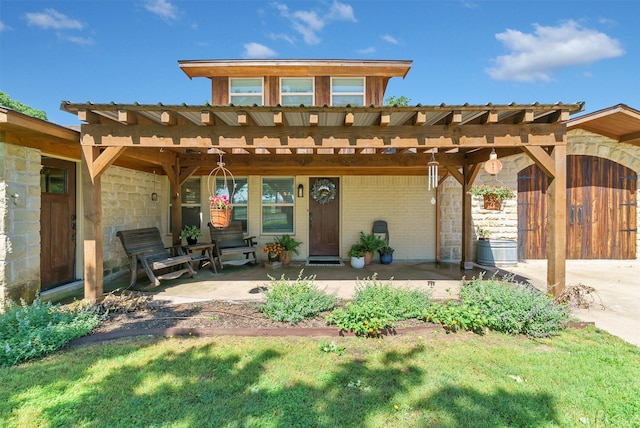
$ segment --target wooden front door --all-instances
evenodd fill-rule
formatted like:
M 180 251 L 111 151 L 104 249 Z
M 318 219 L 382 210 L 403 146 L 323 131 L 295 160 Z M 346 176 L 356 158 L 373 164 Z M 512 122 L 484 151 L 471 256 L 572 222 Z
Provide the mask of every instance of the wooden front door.
M 76 203 L 75 180 L 75 163 L 66 161 L 43 157 L 41 172 L 41 251 L 41 290 L 46 290 L 74 280 L 76 233 Z
M 589 156 L 567 156 L 567 259 L 636 259 L 636 189 L 637 175 L 630 169 L 610 160 Z M 535 164 L 521 171 L 518 178 L 519 258 L 524 259 L 546 258 L 546 188 L 547 178 Z
M 339 188 L 339 178 L 329 178 L 311 177 L 309 183 L 309 256 L 339 256 L 340 251 L 339 240 L 339 201 L 340 197 Z

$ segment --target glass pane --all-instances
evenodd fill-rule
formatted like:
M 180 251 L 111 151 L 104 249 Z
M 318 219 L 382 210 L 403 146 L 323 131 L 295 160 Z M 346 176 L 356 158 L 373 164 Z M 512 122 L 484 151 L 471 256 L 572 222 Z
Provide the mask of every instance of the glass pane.
M 67 170 L 65 169 L 45 166 L 41 170 L 41 192 L 47 193 L 67 194 Z
M 363 99 L 363 95 L 334 95 L 332 98 L 332 106 L 344 106 L 348 105 L 355 106 L 360 106 L 364 105 Z
M 258 105 L 262 105 L 262 96 L 250 96 L 236 95 L 232 95 L 229 103 L 240 106 L 250 106 L 255 104 Z
M 293 178 L 269 178 L 263 180 L 262 193 L 262 202 L 265 204 L 293 203 Z
M 198 204 L 198 206 L 201 202 L 200 178 L 190 178 L 181 186 L 182 200 L 182 204 L 190 204 L 188 205 Z
M 332 81 L 332 93 L 350 93 L 357 92 L 364 93 L 364 82 L 362 78 L 334 78 Z
M 297 106 L 301 105 L 310 106 L 313 104 L 313 96 L 311 95 L 305 96 L 307 95 L 282 95 L 282 105 L 287 106 Z
M 248 183 L 246 178 L 235 178 L 235 192 L 233 192 L 233 204 L 248 204 Z M 219 178 L 219 176 L 216 180 L 216 195 L 225 195 L 229 196 L 230 191 L 232 191 L 231 187 L 233 186 L 233 180 L 227 177 L 227 186 L 228 192 L 225 188 L 224 178 Z
M 276 233 L 280 234 L 287 233 L 293 233 L 293 206 L 269 206 L 262 208 L 263 233 Z
M 291 92 L 300 93 L 305 93 L 312 94 L 313 88 L 313 83 L 312 79 L 299 79 L 285 78 L 281 80 L 281 93 L 287 93 Z
M 189 225 L 194 225 L 198 227 L 201 227 L 200 207 L 186 207 L 182 206 L 182 223 L 183 227 Z
M 248 211 L 246 206 L 235 206 L 232 212 L 232 220 L 235 221 L 241 221 L 243 228 L 243 232 L 247 232 L 248 231 L 247 222 L 247 211 Z
M 232 93 L 245 93 L 243 94 L 253 93 L 262 94 L 262 78 L 256 78 L 254 79 L 231 79 L 230 86 L 231 86 L 230 91 Z

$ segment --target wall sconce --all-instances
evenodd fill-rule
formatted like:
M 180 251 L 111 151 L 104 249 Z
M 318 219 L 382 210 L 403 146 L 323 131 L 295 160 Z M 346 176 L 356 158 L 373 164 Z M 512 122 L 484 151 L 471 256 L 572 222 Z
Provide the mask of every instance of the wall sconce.
M 297 195 L 300 199 L 301 198 L 304 196 L 304 188 L 303 184 L 299 184 L 297 188 Z
M 154 191 L 151 195 L 151 201 L 152 201 L 156 202 L 158 199 L 158 194 L 155 192 Z

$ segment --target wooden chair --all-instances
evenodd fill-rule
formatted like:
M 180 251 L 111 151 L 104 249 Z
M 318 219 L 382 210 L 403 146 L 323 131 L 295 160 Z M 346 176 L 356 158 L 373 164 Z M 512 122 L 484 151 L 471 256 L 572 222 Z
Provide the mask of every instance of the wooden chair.
M 160 280 L 169 279 L 175 279 L 186 273 L 193 277 L 196 273 L 191 264 L 192 258 L 187 255 L 181 255 L 181 250 L 179 246 L 165 248 L 158 228 L 146 228 L 117 231 L 117 234 L 130 261 L 131 278 L 129 287 L 136 285 L 138 268 L 142 267 L 151 282 L 148 288 L 160 285 Z M 158 271 L 170 271 L 158 274 Z M 177 267 L 181 269 L 168 270 Z M 169 250 L 173 250 L 173 255 Z
M 215 254 L 221 269 L 223 269 L 223 264 L 240 265 L 250 263 L 257 264 L 255 236 L 245 237 L 243 231 L 241 221 L 232 221 L 228 227 L 224 228 L 216 228 L 210 223 L 208 224 L 210 231 L 211 241 L 215 246 Z M 227 259 L 223 260 L 223 256 L 235 255 L 242 256 L 242 258 Z

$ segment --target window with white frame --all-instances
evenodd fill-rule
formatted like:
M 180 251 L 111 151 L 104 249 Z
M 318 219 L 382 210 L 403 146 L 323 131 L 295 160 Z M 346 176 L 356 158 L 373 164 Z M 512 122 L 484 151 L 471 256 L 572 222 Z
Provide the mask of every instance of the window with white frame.
M 229 102 L 232 104 L 241 106 L 252 105 L 264 105 L 263 88 L 264 86 L 262 78 L 230 78 L 229 87 L 230 94 L 229 95 Z
M 275 178 L 267 177 L 262 179 L 262 194 L 261 198 L 262 204 L 262 233 L 285 234 L 290 234 L 294 232 L 294 220 L 293 216 L 294 210 L 294 193 L 293 195 L 294 182 L 294 178 Z
M 302 105 L 309 106 L 314 105 L 314 78 L 281 78 L 280 83 L 280 104 L 284 106 L 297 106 Z
M 182 227 L 187 226 L 187 225 L 201 227 L 202 218 L 201 201 L 201 178 L 199 177 L 187 179 L 181 187 L 181 201 L 182 223 Z M 171 233 L 172 218 L 170 209 L 169 222 L 169 233 Z
M 233 188 L 233 180 L 227 179 L 226 187 L 224 178 L 217 177 L 216 180 L 216 195 L 225 195 L 230 198 L 230 193 L 234 193 L 230 199 L 233 207 L 232 216 L 232 221 L 241 221 L 244 233 L 248 231 L 248 182 L 247 178 L 235 178 L 235 191 Z
M 339 78 L 335 77 L 331 79 L 331 104 L 334 106 L 344 106 L 348 105 L 355 106 L 363 106 L 365 102 L 365 78 L 361 77 Z

